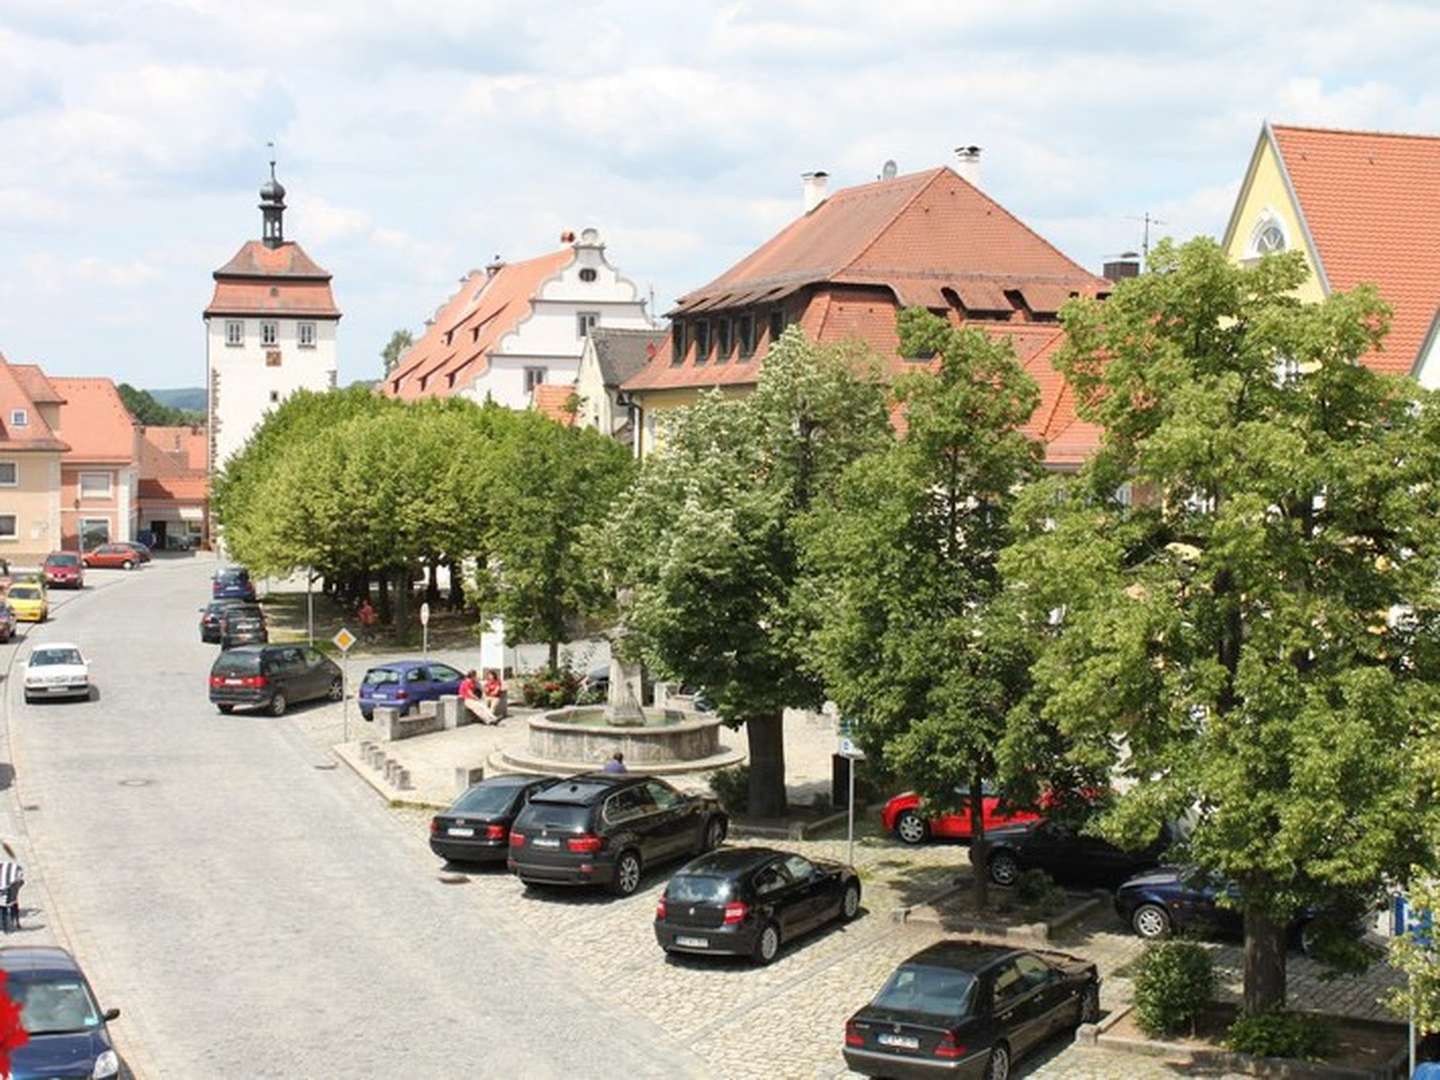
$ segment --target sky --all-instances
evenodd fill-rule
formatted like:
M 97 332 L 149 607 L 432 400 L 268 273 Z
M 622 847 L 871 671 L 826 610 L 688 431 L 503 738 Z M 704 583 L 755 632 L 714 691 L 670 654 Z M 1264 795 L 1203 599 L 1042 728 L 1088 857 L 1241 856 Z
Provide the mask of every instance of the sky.
M 1106 258 L 1139 247 L 1147 211 L 1174 237 L 1221 233 L 1263 121 L 1440 133 L 1440 94 L 1431 75 L 1440 35 L 1440 4 L 1267 0 L 1112 4 L 1106 0 L 748 2 L 353 0 L 252 4 L 223 0 L 0 0 L 0 353 L 62 375 L 105 375 L 146 388 L 204 385 L 203 311 L 216 269 L 260 229 L 257 195 L 273 139 L 289 206 L 285 232 L 335 275 L 342 383 L 380 375 L 379 351 L 394 328 L 417 330 L 469 269 L 555 250 L 564 229 L 599 228 L 610 260 L 665 312 L 679 295 L 709 281 L 801 212 L 801 173 L 823 168 L 833 189 L 875 179 L 887 158 L 906 173 L 953 162 L 955 146 L 982 146 L 982 188 L 1070 256 L 1097 272 Z

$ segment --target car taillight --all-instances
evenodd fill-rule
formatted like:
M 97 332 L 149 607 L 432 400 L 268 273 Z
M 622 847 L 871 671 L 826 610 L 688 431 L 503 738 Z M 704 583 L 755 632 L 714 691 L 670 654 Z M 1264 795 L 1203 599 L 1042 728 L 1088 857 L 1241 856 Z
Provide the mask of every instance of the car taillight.
M 507 831 L 505 826 L 492 824 L 487 826 L 485 830 L 485 838 L 493 840 L 499 840 L 504 839 Z
M 262 689 L 268 686 L 268 680 L 266 676 L 262 675 L 242 677 L 241 684 L 244 688 L 257 689 Z
M 439 818 L 432 818 L 430 825 L 430 831 L 433 835 L 441 831 L 441 824 Z
M 223 686 L 224 682 L 223 678 L 221 676 L 213 675 L 210 678 L 209 683 L 212 688 Z
M 858 1047 L 864 1046 L 865 1042 L 864 1036 L 860 1033 L 857 1026 L 854 1021 L 847 1021 L 845 1027 L 845 1043 L 847 1046 Z
M 408 691 L 403 689 L 399 689 L 394 692 L 395 699 L 400 700 L 405 700 L 408 696 Z
M 525 841 L 525 835 L 512 831 L 509 838 L 509 843 L 511 847 L 519 847 L 524 845 Z
M 574 853 L 592 854 L 599 851 L 604 843 L 600 837 L 592 835 L 584 835 L 577 837 L 569 838 L 566 842 L 567 850 Z
M 663 895 L 658 899 L 655 917 L 657 921 L 663 921 L 666 917 L 667 910 L 666 907 L 666 901 Z
M 732 925 L 740 923 L 747 917 L 749 909 L 747 904 L 743 902 L 733 902 L 725 904 L 723 919 L 723 925 Z
M 966 1053 L 966 1047 L 958 1043 L 956 1036 L 953 1032 L 946 1032 L 934 1049 L 934 1056 L 949 1059 L 959 1058 Z

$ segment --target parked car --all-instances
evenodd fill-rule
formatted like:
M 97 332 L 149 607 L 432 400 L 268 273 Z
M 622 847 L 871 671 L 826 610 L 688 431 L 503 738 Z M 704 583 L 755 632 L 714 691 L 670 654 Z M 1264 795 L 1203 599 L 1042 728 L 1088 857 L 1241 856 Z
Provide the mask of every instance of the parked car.
M 85 552 L 82 557 L 85 566 L 99 568 L 120 568 L 128 571 L 145 561 L 129 546 L 113 543 L 106 543 Z
M 931 815 L 924 813 L 921 796 L 913 792 L 904 792 L 889 799 L 881 810 L 882 825 L 904 843 L 919 844 L 931 839 L 971 839 L 972 825 L 968 808 L 971 790 L 967 784 L 955 788 L 956 805 L 967 808 L 961 812 L 947 812 Z M 986 783 L 982 788 L 984 830 L 988 833 L 994 828 L 1040 820 L 1039 812 L 1017 807 L 1005 800 L 997 789 Z
M 434 854 L 455 863 L 503 861 L 508 857 L 510 828 L 516 816 L 533 795 L 558 782 L 559 778 L 528 774 L 501 774 L 483 780 L 467 789 L 448 809 L 432 818 L 429 845 Z
M 32 651 L 26 664 L 23 682 L 24 699 L 28 703 L 41 698 L 90 698 L 90 685 L 88 664 L 77 645 L 69 643 L 55 642 L 38 646 Z
M 16 616 L 8 601 L 0 600 L 0 643 L 8 643 L 12 640 L 18 625 Z
M 42 583 L 27 580 L 12 584 L 8 590 L 6 599 L 16 618 L 21 621 L 44 622 L 48 616 L 48 598 L 46 590 Z
M 219 643 L 222 649 L 228 649 L 247 644 L 263 644 L 268 642 L 268 626 L 261 607 L 251 604 L 241 604 L 220 610 L 219 619 Z
M 843 1054 L 848 1068 L 865 1076 L 901 1079 L 943 1077 L 1006 1079 L 1014 1062 L 1052 1035 L 1098 1019 L 1100 978 L 1095 963 L 1065 954 L 963 940 L 943 940 L 909 957 L 894 971 L 872 1001 L 853 1015 L 845 1024 Z
M 1177 837 L 1177 826 L 1166 826 L 1152 843 L 1138 851 L 1125 851 L 1098 837 L 1086 835 L 1054 820 L 1044 820 L 1023 825 L 1002 827 L 987 837 L 986 863 L 991 880 L 1002 886 L 1013 885 L 1024 870 L 1042 869 L 1058 882 L 1115 887 L 1137 873 L 1159 865 L 1164 854 Z
M 283 715 L 289 704 L 322 698 L 339 701 L 344 693 L 341 669 L 313 648 L 295 645 L 247 645 L 222 652 L 212 665 L 209 681 L 209 697 L 221 713 L 229 713 L 238 707 L 266 708 L 274 716 Z
M 216 571 L 212 578 L 212 598 L 219 599 L 235 598 L 254 602 L 256 598 L 255 588 L 248 571 L 244 567 L 228 566 Z
M 810 860 L 800 855 L 762 847 L 714 850 L 686 864 L 671 879 L 657 904 L 654 925 L 657 940 L 664 951 L 747 956 L 762 964 L 772 962 L 782 944 L 836 919 L 850 921 L 858 915 L 862 887 L 855 869 L 840 863 Z
M 376 706 L 395 708 L 404 716 L 422 701 L 435 700 L 441 696 L 457 694 L 463 674 L 449 665 L 423 660 L 405 660 L 378 665 L 367 670 L 361 682 L 357 695 L 360 713 L 367 720 L 372 719 Z
M 164 539 L 163 550 L 187 552 L 191 550 L 194 546 L 191 540 L 188 536 L 181 536 L 167 533 Z
M 21 1025 L 29 1037 L 26 1044 L 10 1052 L 12 1080 L 37 1080 L 54 1077 L 112 1078 L 120 1075 L 121 1065 L 106 1025 L 120 1016 L 119 1009 L 101 1010 L 91 986 L 73 956 L 62 948 L 46 946 L 0 947 L 0 970 L 6 973 L 5 992 L 20 1008 Z
M 83 588 L 84 580 L 83 567 L 80 554 L 71 552 L 52 552 L 46 558 L 42 566 L 42 572 L 45 582 L 49 586 L 74 588 L 78 589 Z
M 153 556 L 152 549 L 145 543 L 134 541 L 112 541 L 113 545 L 131 550 L 139 562 L 150 562 Z
M 253 602 L 238 598 L 211 600 L 206 606 L 198 609 L 201 615 L 200 624 L 200 636 L 202 643 L 218 643 L 221 639 L 221 617 L 225 610 L 234 607 L 248 606 Z
M 608 885 L 617 895 L 628 896 L 638 888 L 644 868 L 655 863 L 710 851 L 722 844 L 729 822 L 719 802 L 710 797 L 684 794 L 659 778 L 610 773 L 590 773 L 573 777 L 536 794 L 519 814 L 511 829 L 508 866 L 526 884 Z

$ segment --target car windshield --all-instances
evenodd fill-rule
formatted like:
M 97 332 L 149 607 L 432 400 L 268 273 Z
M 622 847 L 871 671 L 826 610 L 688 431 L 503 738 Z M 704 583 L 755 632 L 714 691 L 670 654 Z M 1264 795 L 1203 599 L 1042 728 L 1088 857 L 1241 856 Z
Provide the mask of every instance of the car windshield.
M 470 789 L 451 806 L 451 812 L 478 814 L 503 812 L 508 809 L 521 787 L 514 784 L 495 783 L 497 784 L 480 784 Z
M 666 898 L 678 904 L 722 904 L 729 900 L 733 892 L 733 883 L 725 878 L 703 875 L 680 874 L 672 878 L 666 889 Z
M 22 1027 L 32 1037 L 81 1032 L 99 1027 L 103 1023 L 99 1009 L 83 981 L 72 975 L 34 975 L 22 972 L 10 972 L 6 987 L 8 994 L 20 1005 Z
M 37 599 L 39 596 L 39 590 L 33 586 L 25 585 L 12 586 L 10 590 L 10 597 L 17 599 Z
M 397 683 L 400 679 L 400 674 L 394 670 L 382 668 L 375 668 L 367 671 L 363 679 L 363 685 L 374 686 Z
M 975 994 L 976 979 L 971 973 L 948 968 L 923 965 L 904 965 L 896 970 L 873 1000 L 875 1007 L 957 1020 L 970 1014 Z
M 212 670 L 215 674 L 224 675 L 234 675 L 253 674 L 259 671 L 260 657 L 258 653 L 231 652 L 222 654 L 215 662 Z
M 84 661 L 78 650 L 71 648 L 47 648 L 36 650 L 32 655 L 30 662 L 31 666 L 74 665 L 82 665 Z
M 47 564 L 51 566 L 66 567 L 74 567 L 78 565 L 79 561 L 78 556 L 71 554 L 59 554 L 51 555 L 47 560 Z

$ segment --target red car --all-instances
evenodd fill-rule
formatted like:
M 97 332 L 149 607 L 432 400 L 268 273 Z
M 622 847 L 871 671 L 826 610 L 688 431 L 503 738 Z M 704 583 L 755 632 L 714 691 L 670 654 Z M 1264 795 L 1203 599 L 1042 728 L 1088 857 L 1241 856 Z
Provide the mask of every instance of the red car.
M 125 546 L 107 543 L 84 553 L 83 558 L 84 565 L 88 567 L 133 569 L 141 560 L 133 550 Z
M 971 835 L 971 821 L 968 809 L 963 814 L 945 813 L 935 816 L 926 816 L 921 809 L 921 797 L 911 791 L 892 797 L 881 810 L 882 825 L 905 843 L 918 844 L 930 839 L 969 839 Z M 1000 792 L 985 784 L 983 790 L 983 821 L 986 832 L 1000 826 L 1026 823 L 1040 819 L 1041 815 L 1033 810 L 1023 809 L 1007 804 L 1002 807 Z M 971 790 L 967 787 L 956 788 L 957 801 L 969 799 Z
M 42 571 L 45 582 L 48 586 L 76 588 L 83 588 L 84 580 L 82 558 L 75 552 L 52 552 L 46 558 L 42 566 Z

